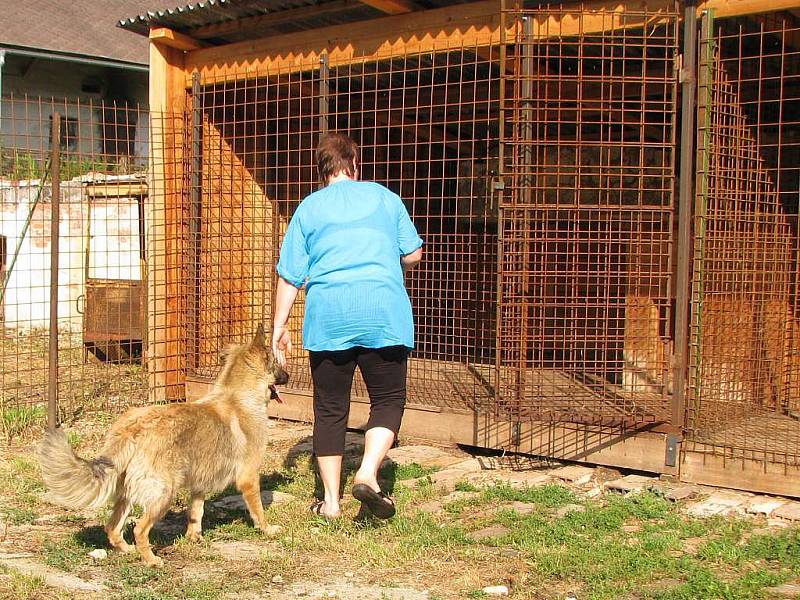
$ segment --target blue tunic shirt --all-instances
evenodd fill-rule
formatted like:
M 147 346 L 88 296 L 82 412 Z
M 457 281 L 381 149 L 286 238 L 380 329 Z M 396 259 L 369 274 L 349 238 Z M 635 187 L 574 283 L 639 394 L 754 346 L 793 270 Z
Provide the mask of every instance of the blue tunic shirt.
M 293 215 L 282 244 L 277 270 L 281 277 L 296 287 L 307 286 L 302 345 L 309 351 L 343 350 L 354 347 L 377 348 L 400 345 L 414 348 L 414 328 L 410 302 L 404 283 L 400 257 L 421 248 L 422 242 L 399 196 L 378 183 L 344 180 L 330 184 L 306 197 Z

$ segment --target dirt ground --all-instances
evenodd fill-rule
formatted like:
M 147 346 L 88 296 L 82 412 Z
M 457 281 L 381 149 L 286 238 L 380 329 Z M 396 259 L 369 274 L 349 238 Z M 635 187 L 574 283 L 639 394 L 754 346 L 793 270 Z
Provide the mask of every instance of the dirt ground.
M 182 495 L 152 536 L 156 551 L 167 563 L 160 571 L 144 566 L 136 555 L 121 555 L 109 549 L 102 527 L 105 514 L 76 514 L 48 504 L 31 451 L 40 432 L 31 427 L 2 449 L 0 466 L 0 598 L 123 598 L 127 599 L 308 598 L 435 600 L 503 596 L 532 599 L 599 598 L 773 598 L 777 589 L 800 581 L 800 528 L 790 520 L 751 511 L 758 496 L 732 493 L 726 508 L 717 509 L 719 491 L 701 488 L 680 492 L 656 478 L 627 476 L 614 470 L 544 463 L 522 458 L 488 456 L 403 438 L 382 470 L 383 482 L 396 498 L 399 515 L 388 521 L 359 518 L 359 504 L 344 485 L 344 517 L 329 523 L 307 510 L 319 485 L 310 461 L 310 426 L 277 421 L 273 423 L 262 473 L 267 518 L 283 532 L 272 540 L 253 529 L 232 488 L 206 501 L 203 542 L 193 544 L 184 539 L 186 497 Z M 109 420 L 92 415 L 68 424 L 69 436 L 80 455 L 93 456 Z M 363 447 L 363 435 L 348 433 L 346 473 L 350 477 Z M 774 503 L 791 509 L 792 503 L 778 498 Z

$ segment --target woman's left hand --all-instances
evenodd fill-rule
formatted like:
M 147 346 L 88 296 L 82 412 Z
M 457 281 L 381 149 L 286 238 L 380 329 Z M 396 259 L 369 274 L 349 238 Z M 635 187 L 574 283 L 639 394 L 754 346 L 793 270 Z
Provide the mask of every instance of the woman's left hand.
M 287 326 L 279 326 L 281 327 L 276 326 L 273 328 L 272 339 L 272 350 L 275 357 L 281 367 L 285 368 L 287 362 L 286 355 L 291 352 L 292 347 L 290 334 Z

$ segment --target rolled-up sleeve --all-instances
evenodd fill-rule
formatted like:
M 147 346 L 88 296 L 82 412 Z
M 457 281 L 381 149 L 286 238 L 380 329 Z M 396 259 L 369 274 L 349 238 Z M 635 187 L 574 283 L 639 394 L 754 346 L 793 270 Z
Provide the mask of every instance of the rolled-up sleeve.
M 291 219 L 282 243 L 277 269 L 278 274 L 289 283 L 298 288 L 302 288 L 308 276 L 309 264 L 309 257 L 303 232 L 301 215 L 299 208 Z
M 423 240 L 419 235 L 403 203 L 398 196 L 397 201 L 398 209 L 398 245 L 401 257 L 412 253 L 423 245 Z

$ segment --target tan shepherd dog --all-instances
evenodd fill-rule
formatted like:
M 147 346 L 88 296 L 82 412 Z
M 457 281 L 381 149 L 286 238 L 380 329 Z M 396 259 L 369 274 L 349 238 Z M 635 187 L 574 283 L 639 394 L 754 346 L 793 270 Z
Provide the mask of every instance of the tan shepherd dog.
M 263 327 L 259 326 L 254 340 L 248 344 L 230 347 L 222 370 L 209 393 L 196 402 L 133 408 L 124 413 L 111 427 L 99 457 L 86 461 L 74 453 L 62 429 L 47 433 L 38 451 L 42 474 L 54 502 L 71 508 L 98 509 L 114 498 L 113 512 L 105 528 L 111 545 L 122 553 L 131 551 L 121 532 L 133 505 L 140 505 L 144 511 L 134 530 L 136 548 L 149 566 L 161 566 L 164 562 L 151 551 L 149 531 L 166 513 L 179 489 L 186 488 L 191 492 L 186 538 L 195 541 L 200 539 L 205 494 L 221 491 L 233 481 L 242 494 L 254 524 L 267 534 L 275 534 L 281 528 L 267 526 L 261 501 L 259 473 L 266 441 L 268 399 L 278 396 L 274 385 L 288 382 L 288 374 L 279 367 L 266 342 Z

